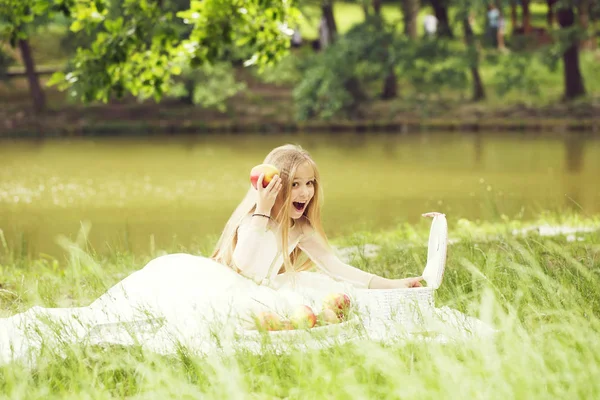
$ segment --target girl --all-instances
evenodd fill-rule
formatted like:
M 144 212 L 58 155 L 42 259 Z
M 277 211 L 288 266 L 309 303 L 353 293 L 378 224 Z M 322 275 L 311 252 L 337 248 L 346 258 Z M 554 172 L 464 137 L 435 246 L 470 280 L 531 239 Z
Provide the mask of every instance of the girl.
M 286 145 L 273 149 L 263 161 L 277 167 L 282 175 L 275 176 L 266 188 L 262 186 L 264 175 L 260 176 L 256 190 L 252 186 L 228 221 L 211 258 L 181 254 L 168 255 L 154 259 L 143 268 L 124 279 L 87 307 L 54 309 L 35 307 L 26 312 L 0 321 L 0 362 L 36 356 L 42 344 L 80 342 L 86 340 L 92 343 L 105 342 L 126 344 L 137 343 L 157 352 L 172 352 L 174 343 L 182 341 L 204 349 L 209 344 L 211 335 L 229 333 L 245 318 L 260 311 L 271 310 L 284 314 L 302 303 L 318 307 L 322 297 L 334 291 L 350 292 L 354 288 L 403 288 L 418 287 L 422 278 L 388 279 L 362 271 L 342 262 L 329 247 L 321 222 L 321 189 L 318 169 L 310 155 L 298 146 Z M 314 264 L 322 273 L 306 272 Z
M 259 284 L 268 284 L 280 273 L 284 272 L 286 279 L 290 272 L 301 271 L 310 268 L 312 261 L 323 272 L 337 280 L 348 282 L 358 287 L 369 288 L 403 288 L 420 286 L 420 278 L 399 279 L 391 280 L 370 274 L 345 264 L 338 259 L 328 245 L 321 221 L 321 187 L 317 166 L 308 153 L 299 146 L 287 145 L 273 149 L 263 162 L 274 165 L 281 171 L 281 176 L 276 175 L 265 189 L 262 184 L 264 173 L 259 178 L 256 189 L 251 187 L 243 201 L 237 208 L 227 223 L 213 256 L 216 261 L 230 267 Z M 302 252 L 308 256 L 308 260 L 302 257 Z

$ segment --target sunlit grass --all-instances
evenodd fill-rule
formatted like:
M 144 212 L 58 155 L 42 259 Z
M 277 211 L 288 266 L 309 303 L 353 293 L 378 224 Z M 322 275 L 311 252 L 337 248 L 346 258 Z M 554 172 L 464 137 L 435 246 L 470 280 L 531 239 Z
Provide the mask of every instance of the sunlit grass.
M 62 359 L 48 350 L 33 369 L 11 364 L 0 368 L 0 390 L 4 396 L 24 398 L 94 398 L 117 397 L 150 398 L 188 397 L 219 398 L 404 398 L 427 399 L 452 398 L 598 398 L 600 385 L 595 378 L 600 371 L 599 315 L 600 309 L 600 218 L 548 214 L 531 223 L 509 220 L 497 224 L 460 220 L 450 225 L 450 246 L 444 283 L 438 292 L 437 305 L 456 308 L 470 315 L 490 320 L 500 332 L 495 339 L 445 345 L 419 343 L 383 345 L 366 341 L 307 352 L 294 351 L 281 355 L 269 351 L 260 355 L 243 352 L 230 356 L 200 357 L 184 350 L 172 356 L 160 356 L 135 348 L 72 347 Z M 0 247 L 2 274 L 1 304 L 5 315 L 24 310 L 33 305 L 85 305 L 129 273 L 143 266 L 152 256 L 115 253 L 101 259 L 75 249 L 67 262 L 46 257 L 35 260 L 24 259 L 12 252 L 13 243 L 3 243 Z M 338 246 L 373 244 L 379 247 L 378 254 L 368 257 L 359 251 L 349 260 L 356 266 L 390 276 L 417 275 L 424 264 L 427 223 L 416 226 L 404 225 L 388 232 L 366 232 L 336 240 Z M 520 233 L 525 227 L 546 225 L 587 228 L 588 232 L 547 236 L 549 230 Z M 85 247 L 82 240 L 75 248 Z

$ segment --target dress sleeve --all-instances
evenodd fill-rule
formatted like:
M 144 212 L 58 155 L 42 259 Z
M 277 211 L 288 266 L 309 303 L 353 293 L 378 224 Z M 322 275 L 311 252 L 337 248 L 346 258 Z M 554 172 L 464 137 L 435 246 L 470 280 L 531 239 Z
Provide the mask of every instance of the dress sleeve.
M 374 275 L 344 263 L 337 257 L 333 251 L 317 233 L 312 228 L 308 228 L 306 233 L 302 236 L 298 245 L 301 250 L 304 251 L 320 270 L 336 280 L 344 281 L 349 283 L 356 287 L 363 288 L 368 288 L 371 280 Z
M 259 228 L 254 226 L 246 221 L 239 226 L 237 230 L 237 243 L 232 255 L 234 265 L 238 270 L 240 274 L 260 284 L 270 275 L 270 270 L 277 257 L 278 251 L 276 236 L 274 232 L 267 228 Z

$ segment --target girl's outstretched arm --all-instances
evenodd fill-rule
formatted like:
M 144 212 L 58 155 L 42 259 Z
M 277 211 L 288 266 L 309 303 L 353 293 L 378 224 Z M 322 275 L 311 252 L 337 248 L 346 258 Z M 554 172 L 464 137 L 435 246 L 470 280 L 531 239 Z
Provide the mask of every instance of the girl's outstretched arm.
M 361 288 L 378 289 L 408 288 L 421 286 L 420 282 L 423 277 L 400 279 L 388 279 L 372 274 L 349 265 L 340 260 L 333 251 L 315 231 L 310 228 L 306 228 L 307 232 L 299 242 L 300 249 L 306 253 L 319 269 L 336 280 L 344 281 Z

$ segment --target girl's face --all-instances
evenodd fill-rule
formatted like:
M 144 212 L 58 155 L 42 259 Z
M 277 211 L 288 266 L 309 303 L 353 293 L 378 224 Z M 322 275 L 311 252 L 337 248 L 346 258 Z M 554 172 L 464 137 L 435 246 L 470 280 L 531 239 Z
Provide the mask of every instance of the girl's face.
M 297 170 L 292 182 L 291 200 L 290 207 L 290 214 L 291 218 L 296 219 L 300 218 L 303 214 L 312 198 L 314 197 L 315 181 L 314 170 L 309 162 L 305 162 L 298 166 Z

